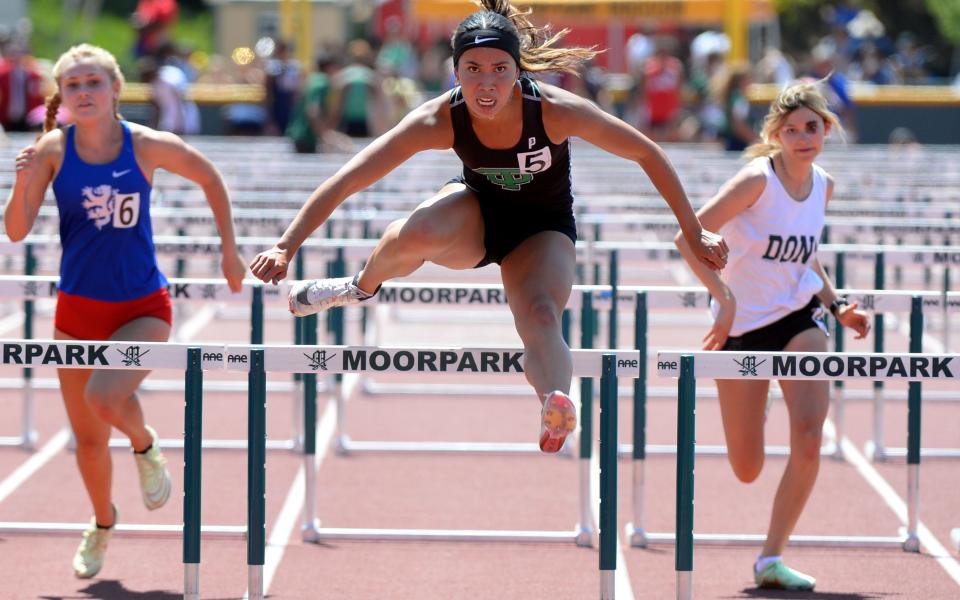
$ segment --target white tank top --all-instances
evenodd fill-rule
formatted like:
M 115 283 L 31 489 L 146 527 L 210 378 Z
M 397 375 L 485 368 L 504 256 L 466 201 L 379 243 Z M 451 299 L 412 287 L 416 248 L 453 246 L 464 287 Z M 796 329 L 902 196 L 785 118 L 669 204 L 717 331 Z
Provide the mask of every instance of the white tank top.
M 720 276 L 736 297 L 737 310 L 730 336 L 738 336 L 774 322 L 806 305 L 823 287 L 823 280 L 810 266 L 816 254 L 824 223 L 827 183 L 827 174 L 819 167 L 813 164 L 813 184 L 807 199 L 798 202 L 788 194 L 774 170 L 770 157 L 758 157 L 752 162 L 766 175 L 766 187 L 755 203 L 721 227 L 720 231 L 730 248 L 727 265 Z M 719 307 L 711 301 L 711 310 L 715 318 Z

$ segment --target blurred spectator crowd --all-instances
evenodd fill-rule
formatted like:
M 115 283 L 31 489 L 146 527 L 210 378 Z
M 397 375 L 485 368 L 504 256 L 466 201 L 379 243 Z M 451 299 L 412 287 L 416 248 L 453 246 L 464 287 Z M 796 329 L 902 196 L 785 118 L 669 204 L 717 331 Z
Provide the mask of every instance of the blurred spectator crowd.
M 227 133 L 254 135 L 287 135 L 298 152 L 351 149 L 351 137 L 371 137 L 386 131 L 423 100 L 454 85 L 448 39 L 440 39 L 430 45 L 415 45 L 399 19 L 387 20 L 382 39 L 354 39 L 342 47 L 319 47 L 312 64 L 301 65 L 289 43 L 276 37 L 262 38 L 250 48 L 238 48 L 228 57 L 194 52 L 176 45 L 170 33 L 178 15 L 176 0 L 140 0 L 130 20 L 138 35 L 133 52 L 137 73 L 127 73 L 128 78 L 151 85 L 153 109 L 152 126 L 184 135 L 201 131 L 200 112 L 188 94 L 191 84 L 254 84 L 264 86 L 264 102 L 230 104 L 222 108 Z M 734 151 L 756 140 L 758 125 L 752 119 L 747 90 L 753 82 L 783 85 L 801 76 L 822 80 L 833 109 L 841 118 L 850 141 L 856 138 L 851 85 L 928 84 L 928 49 L 907 31 L 891 39 L 878 19 L 871 11 L 845 3 L 823 13 L 831 31 L 802 56 L 787 56 L 770 46 L 752 63 L 727 60 L 731 44 L 723 33 L 712 31 L 683 32 L 648 29 L 629 36 L 624 51 L 625 73 L 612 73 L 597 63 L 587 64 L 580 74 L 548 76 L 549 81 L 586 96 L 659 141 L 719 143 Z M 29 24 L 0 33 L 0 120 L 5 130 L 35 130 L 43 120 L 43 99 L 56 88 L 48 76 L 54 56 L 39 61 L 29 54 Z

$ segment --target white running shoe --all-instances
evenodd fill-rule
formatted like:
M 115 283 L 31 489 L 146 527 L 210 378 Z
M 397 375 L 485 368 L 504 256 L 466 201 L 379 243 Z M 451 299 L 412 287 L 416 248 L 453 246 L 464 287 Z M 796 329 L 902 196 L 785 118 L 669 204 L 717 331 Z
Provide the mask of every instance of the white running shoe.
M 158 509 L 166 503 L 170 496 L 172 484 L 170 475 L 166 468 L 166 460 L 160 450 L 158 435 L 152 427 L 145 426 L 152 438 L 152 445 L 146 453 L 134 453 L 135 460 L 138 471 L 143 501 L 145 506 L 150 510 Z
M 353 277 L 322 279 L 310 281 L 300 281 L 291 288 L 288 297 L 289 310 L 296 316 L 302 317 L 332 308 L 357 304 L 372 297 L 376 292 L 369 294 L 357 287 L 358 276 Z
M 116 523 L 117 515 L 116 507 L 113 507 L 114 519 L 114 525 L 109 528 L 101 528 L 97 526 L 96 519 L 92 518 L 89 526 L 83 531 L 81 543 L 78 547 L 72 562 L 72 566 L 76 577 L 84 579 L 94 577 L 102 568 L 108 544 L 111 538 Z

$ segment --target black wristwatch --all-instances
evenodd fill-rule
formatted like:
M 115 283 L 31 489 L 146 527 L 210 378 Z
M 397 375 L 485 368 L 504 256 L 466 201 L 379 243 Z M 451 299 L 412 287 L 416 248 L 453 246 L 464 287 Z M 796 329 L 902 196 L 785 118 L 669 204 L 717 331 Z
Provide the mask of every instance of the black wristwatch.
M 833 316 L 837 319 L 837 313 L 840 306 L 844 306 L 849 305 L 848 299 L 844 297 L 839 297 L 833 301 L 830 306 L 830 311 Z

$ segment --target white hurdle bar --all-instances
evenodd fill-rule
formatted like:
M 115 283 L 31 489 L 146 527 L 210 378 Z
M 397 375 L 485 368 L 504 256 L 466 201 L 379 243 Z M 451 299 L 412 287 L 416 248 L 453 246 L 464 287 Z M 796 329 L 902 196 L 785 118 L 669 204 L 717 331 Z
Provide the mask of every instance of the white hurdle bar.
M 916 352 L 905 354 L 802 353 L 742 352 L 672 352 L 658 353 L 658 376 L 683 378 L 692 395 L 694 389 L 691 385 L 697 377 L 728 379 L 852 380 L 857 379 L 907 381 L 911 387 L 908 423 L 908 507 L 907 538 L 898 540 L 906 550 L 916 551 L 919 491 L 921 381 L 960 381 L 960 354 L 927 354 Z M 682 358 L 689 358 L 689 366 L 684 370 Z
M 330 346 L 272 346 L 266 354 L 264 367 L 266 371 L 313 373 L 361 373 L 380 372 L 434 374 L 473 373 L 487 375 L 506 375 L 522 373 L 523 350 L 496 348 L 397 348 Z M 316 481 L 313 467 L 306 469 L 308 499 L 304 516 L 303 534 L 304 540 L 316 542 L 329 539 L 390 540 L 407 540 L 563 542 L 573 542 L 583 546 L 592 546 L 594 533 L 590 505 L 589 455 L 580 464 L 580 522 L 571 531 L 539 531 L 332 528 L 320 528 L 314 514 Z M 636 377 L 638 353 L 634 351 L 586 350 L 573 350 L 573 375 L 581 377 L 597 377 L 601 375 L 601 359 L 604 354 L 616 356 L 616 376 Z
M 168 291 L 173 305 L 209 303 L 245 304 L 251 307 L 251 337 L 262 336 L 264 302 L 269 301 L 277 302 L 286 297 L 291 284 L 267 285 L 252 279 L 244 280 L 241 292 L 233 293 L 223 279 L 209 278 L 168 278 Z M 58 276 L 0 275 L 0 298 L 23 298 L 27 300 L 56 299 Z M 60 388 L 57 378 L 32 378 L 28 382 L 21 378 L 0 378 L 0 389 L 22 389 L 25 395 L 22 417 L 22 435 L 18 437 L 0 438 L 0 445 L 31 447 L 25 443 L 27 432 L 32 431 L 32 394 L 34 390 L 52 390 Z M 267 447 L 272 450 L 298 450 L 302 442 L 300 419 L 300 403 L 302 399 L 302 387 L 292 382 L 267 381 L 267 391 L 290 394 L 292 399 L 294 431 L 290 439 L 268 440 Z M 146 378 L 138 389 L 147 392 L 184 391 L 183 381 Z M 204 390 L 209 392 L 246 392 L 246 382 L 224 380 L 207 382 Z M 208 440 L 203 441 L 203 448 L 233 450 L 246 448 L 246 440 Z M 161 446 L 168 448 L 182 448 L 183 440 L 178 438 L 160 439 Z M 120 438 L 112 438 L 110 447 L 128 447 L 130 441 Z M 327 381 L 318 384 L 318 391 L 328 391 L 330 387 Z

